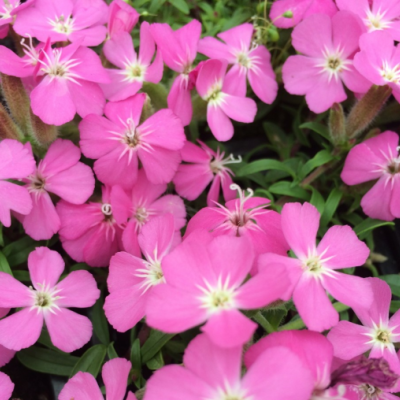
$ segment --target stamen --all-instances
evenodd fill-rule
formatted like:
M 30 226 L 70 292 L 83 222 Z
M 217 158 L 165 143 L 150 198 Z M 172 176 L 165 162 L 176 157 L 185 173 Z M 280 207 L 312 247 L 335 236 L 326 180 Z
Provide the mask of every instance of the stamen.
M 112 214 L 112 208 L 111 204 L 107 203 L 103 203 L 101 209 L 102 213 L 106 216 L 111 216 Z

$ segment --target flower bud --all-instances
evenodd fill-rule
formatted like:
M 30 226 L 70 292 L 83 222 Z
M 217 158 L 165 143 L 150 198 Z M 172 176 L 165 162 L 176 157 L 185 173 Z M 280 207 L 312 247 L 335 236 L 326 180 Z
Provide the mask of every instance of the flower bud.
M 24 137 L 22 133 L 9 114 L 3 105 L 0 102 L 0 139 L 11 139 L 20 140 Z
M 332 143 L 337 144 L 342 143 L 346 141 L 346 128 L 345 124 L 346 124 L 344 113 L 341 104 L 334 103 L 330 110 L 329 119 L 329 130 Z
M 269 40 L 273 42 L 277 42 L 279 39 L 279 35 L 278 30 L 274 25 L 270 25 L 267 30 L 268 38 Z
M 38 116 L 34 115 L 31 110 L 30 117 L 32 129 L 32 135 L 35 142 L 41 147 L 47 147 L 57 138 L 58 134 L 57 128 L 54 126 L 45 124 Z

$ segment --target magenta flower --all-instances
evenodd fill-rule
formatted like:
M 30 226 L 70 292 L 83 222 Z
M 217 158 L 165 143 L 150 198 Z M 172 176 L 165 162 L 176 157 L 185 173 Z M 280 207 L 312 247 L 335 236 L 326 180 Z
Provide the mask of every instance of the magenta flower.
M 71 352 L 81 347 L 90 340 L 92 333 L 92 324 L 88 318 L 71 311 L 66 307 L 83 308 L 91 307 L 100 296 L 95 280 L 89 272 L 82 270 L 72 272 L 65 278 L 58 283 L 60 277 L 64 270 L 64 262 L 60 254 L 45 247 L 38 247 L 28 256 L 28 267 L 33 286 L 28 288 L 8 274 L 0 272 L 0 307 L 13 307 L 22 309 L 0 321 L 0 343 L 9 349 L 18 350 L 32 346 L 38 339 L 45 321 L 53 345 L 66 352 Z
M 360 320 L 363 326 L 347 321 L 341 321 L 329 332 L 328 337 L 334 347 L 334 355 L 344 360 L 349 360 L 370 350 L 369 358 L 385 358 L 389 363 L 391 370 L 399 374 L 400 370 L 400 362 L 395 350 L 394 343 L 400 342 L 400 311 L 397 311 L 389 320 L 389 310 L 391 299 L 391 291 L 389 285 L 385 282 L 377 278 L 365 278 L 370 282 L 374 296 L 374 302 L 370 308 L 354 308 L 355 313 Z
M 241 97 L 245 97 L 247 91 L 246 76 L 254 92 L 263 102 L 270 104 L 275 100 L 278 89 L 278 85 L 275 79 L 275 75 L 270 61 L 271 55 L 265 46 L 253 44 L 252 39 L 254 28 L 252 24 L 246 23 L 230 29 L 217 35 L 221 39 L 226 43 L 223 43 L 212 37 L 207 37 L 199 41 L 198 52 L 214 59 L 223 59 L 233 65 L 226 75 L 224 82 L 224 89 L 227 93 Z
M 111 188 L 103 187 L 102 202 L 90 202 L 89 204 L 75 205 L 62 200 L 58 203 L 56 208 L 61 222 L 61 227 L 59 233 L 64 250 L 77 262 L 84 262 L 93 267 L 105 267 L 109 265 L 109 260 L 114 254 L 122 249 L 122 244 L 121 240 L 123 227 L 117 223 L 114 217 L 114 207 L 122 211 L 126 204 L 116 202 L 111 206 L 110 196 Z
M 368 139 L 352 148 L 347 156 L 341 176 L 342 180 L 348 185 L 354 185 L 369 181 L 378 179 L 374 186 L 365 194 L 361 201 L 361 205 L 365 214 L 370 217 L 389 221 L 400 217 L 400 157 L 398 149 L 399 137 L 395 132 L 387 131 L 372 138 Z
M 32 201 L 26 188 L 20 186 L 8 181 L 10 179 L 16 179 L 20 180 L 26 177 L 34 171 L 35 167 L 35 161 L 32 155 L 30 144 L 28 143 L 24 145 L 17 141 L 9 139 L 0 140 L 0 222 L 8 228 L 11 224 L 11 218 L 10 211 L 12 210 L 21 214 L 26 215 L 30 213 L 32 209 Z
M 364 264 L 369 254 L 369 248 L 360 240 L 349 226 L 332 226 L 326 233 L 318 245 L 315 244 L 319 225 L 320 214 L 314 206 L 308 203 L 286 203 L 282 210 L 282 227 L 283 233 L 296 258 L 291 258 L 269 253 L 262 256 L 259 261 L 259 270 L 272 269 L 279 264 L 285 264 L 292 283 L 293 297 L 294 303 L 301 317 L 309 329 L 321 332 L 337 324 L 339 320 L 338 312 L 334 309 L 328 297 L 326 291 L 339 301 L 351 307 L 369 307 L 373 300 L 373 294 L 369 282 L 362 278 L 336 271 L 340 269 L 359 266 Z
M 129 374 L 132 366 L 128 360 L 121 358 L 114 358 L 104 364 L 102 371 L 102 378 L 105 385 L 106 399 L 109 400 L 124 400 L 125 398 Z M 95 378 L 90 373 L 84 372 L 79 372 L 69 380 L 59 394 L 58 400 L 69 400 L 74 399 L 81 400 L 104 400 L 104 397 Z M 135 396 L 132 392 L 128 392 L 126 400 L 136 400 Z
M 306 95 L 306 101 L 311 111 L 318 113 L 326 111 L 335 103 L 339 103 L 345 100 L 347 96 L 344 90 L 343 84 L 352 91 L 358 93 L 366 93 L 371 85 L 354 67 L 353 60 L 354 53 L 359 50 L 359 39 L 362 32 L 362 28 L 356 16 L 346 11 L 340 11 L 332 17 L 322 14 L 311 15 L 296 26 L 292 33 L 292 43 L 294 48 L 303 55 L 290 56 L 283 66 L 282 75 L 286 90 L 293 95 Z
M 390 34 L 394 40 L 399 41 L 400 39 L 400 4 L 395 0 L 360 0 L 356 1 L 336 0 L 337 5 L 340 10 L 348 10 L 359 16 L 364 24 L 368 32 L 379 31 L 385 31 Z
M 40 161 L 36 170 L 23 181 L 27 183 L 25 186 L 30 194 L 33 206 L 31 212 L 26 215 L 19 218 L 22 223 L 27 234 L 36 240 L 44 240 L 49 239 L 60 229 L 60 220 L 49 194 L 52 193 L 69 202 L 75 204 L 82 204 L 87 201 L 94 191 L 95 181 L 91 168 L 83 163 L 79 162 L 81 155 L 80 150 L 70 140 L 57 139 L 49 148 L 44 158 Z
M 179 196 L 169 194 L 161 196 L 167 189 L 167 184 L 153 184 L 147 179 L 143 170 L 139 170 L 137 181 L 128 195 L 121 187 L 117 186 L 113 187 L 111 194 L 111 204 L 113 205 L 114 217 L 119 224 L 124 224 L 129 220 L 123 232 L 122 239 L 124 250 L 135 256 L 140 257 L 141 253 L 138 241 L 138 235 L 141 230 L 149 221 L 157 216 L 163 215 L 168 213 L 174 215 L 174 225 L 178 235 L 178 231 L 186 225 L 186 213 L 185 206 L 182 200 Z
M 108 19 L 108 39 L 110 39 L 121 32 L 131 32 L 134 27 L 139 20 L 140 14 L 132 7 L 123 0 L 113 0 L 109 6 Z
M 185 352 L 183 362 L 184 366 L 174 365 L 169 365 L 155 372 L 152 377 L 148 380 L 144 400 L 162 400 L 182 399 L 191 400 L 214 399 L 263 400 L 267 399 L 272 400 L 309 400 L 312 389 L 312 383 L 311 374 L 302 367 L 302 363 L 296 355 L 288 349 L 280 346 L 266 350 L 263 354 L 248 370 L 243 377 L 241 371 L 242 347 L 225 349 L 218 347 L 204 335 L 199 335 L 190 342 Z M 234 336 L 234 330 L 230 333 Z
M 104 17 L 108 12 L 108 8 L 106 4 L 103 0 L 92 0 L 89 7 L 87 2 L 83 1 L 65 0 L 50 1 L 46 0 L 35 0 L 30 7 L 26 8 L 20 12 L 14 26 L 15 31 L 20 35 L 25 37 L 30 36 L 36 37 L 40 42 L 46 42 L 48 38 L 52 43 L 69 41 L 72 42 L 78 42 L 83 46 L 96 46 L 102 43 L 106 36 L 106 29 L 104 25 Z
M 258 197 L 253 197 L 253 190 L 247 189 L 250 194 L 246 197 L 244 192 L 237 185 L 233 184 L 230 189 L 238 190 L 239 194 L 239 198 L 227 202 L 224 206 L 217 204 L 217 207 L 207 207 L 200 210 L 195 216 L 190 219 L 185 234 L 186 236 L 198 229 L 205 229 L 214 236 L 226 235 L 233 236 L 248 237 L 252 243 L 257 255 L 269 252 L 286 255 L 289 248 L 281 229 L 281 218 L 280 214 L 274 211 L 265 209 L 270 203 L 269 199 Z
M 199 197 L 208 185 L 212 182 L 207 198 L 207 205 L 211 207 L 217 203 L 221 186 L 225 201 L 236 198 L 236 193 L 230 187 L 233 182 L 231 176 L 235 176 L 227 165 L 235 163 L 240 163 L 242 160 L 240 156 L 236 159 L 231 155 L 225 158 L 225 153 L 218 148 L 217 153 L 202 142 L 198 140 L 201 147 L 199 147 L 190 142 L 186 142 L 181 152 L 182 160 L 189 164 L 180 164 L 173 180 L 177 193 L 182 197 L 192 201 Z
M 332 0 L 278 0 L 273 2 L 271 8 L 269 16 L 274 25 L 280 28 L 290 28 L 296 26 L 301 21 L 310 15 L 315 14 L 326 14 L 332 17 L 337 11 L 335 4 Z
M 259 309 L 279 299 L 287 299 L 286 294 L 289 283 L 284 266 L 278 266 L 273 270 L 263 271 L 246 281 L 254 261 L 254 253 L 250 239 L 224 236 L 213 238 L 203 230 L 198 230 L 186 238 L 186 239 L 163 259 L 163 271 L 166 284 L 154 287 L 147 304 L 147 325 L 168 333 L 178 333 L 204 323 L 201 330 L 206 333 L 212 342 L 221 347 L 233 347 L 242 345 L 251 339 L 257 325 L 242 314 L 239 309 Z
M 97 83 L 108 83 L 109 79 L 104 68 L 102 67 L 100 59 L 94 51 L 76 44 L 72 44 L 67 47 L 52 49 L 48 42 L 41 52 L 39 60 L 40 67 L 37 73 L 43 78 L 30 94 L 32 111 L 46 123 L 59 126 L 72 120 L 77 112 L 82 118 L 89 114 L 102 114 L 105 103 L 104 95 Z
M 13 24 L 15 20 L 17 15 L 26 8 L 30 7 L 36 0 L 28 0 L 24 3 L 21 4 L 21 0 L 0 0 L 0 40 L 6 37 L 8 33 L 10 24 Z
M 132 328 L 145 316 L 148 299 L 152 296 L 152 292 L 154 287 L 165 282 L 162 266 L 163 258 L 170 252 L 175 240 L 175 232 L 174 219 L 171 214 L 166 214 L 152 220 L 144 226 L 138 236 L 138 243 L 145 259 L 139 258 L 125 252 L 118 253 L 111 258 L 110 263 L 109 275 L 107 281 L 110 294 L 106 297 L 104 308 L 107 319 L 116 330 L 124 332 Z
M 138 178 L 138 162 L 140 161 L 148 179 L 155 184 L 171 182 L 181 160 L 179 151 L 183 146 L 186 140 L 182 124 L 178 118 L 168 109 L 160 110 L 140 124 L 140 119 L 147 94 L 141 93 L 133 97 L 121 102 L 107 104 L 105 108 L 105 114 L 107 118 L 95 115 L 90 115 L 83 119 L 79 126 L 81 134 L 81 146 L 83 154 L 87 157 L 97 159 L 94 165 L 94 170 L 99 180 L 108 185 L 120 185 L 126 189 L 131 189 Z
M 0 400 L 9 400 L 11 397 L 14 389 L 14 385 L 8 375 L 4 374 L 5 373 L 0 372 Z
M 395 46 L 393 39 L 387 32 L 376 31 L 368 34 L 364 34 L 360 39 L 360 47 L 361 51 L 354 56 L 354 65 L 361 74 L 371 82 L 376 85 L 381 86 L 387 85 L 393 90 L 393 94 L 397 101 L 400 102 L 400 71 L 399 46 Z
M 121 32 L 106 42 L 104 46 L 104 53 L 107 59 L 119 69 L 107 69 L 108 73 L 111 79 L 110 83 L 101 85 L 108 100 L 115 101 L 124 100 L 136 94 L 141 89 L 144 82 L 159 83 L 162 78 L 163 70 L 163 64 L 160 51 L 158 51 L 153 63 L 152 61 L 155 50 L 155 43 L 150 32 L 150 25 L 146 22 L 142 22 L 140 29 L 140 46 L 139 55 L 137 55 L 134 49 L 133 40 L 129 32 Z
M 197 76 L 196 87 L 199 94 L 207 103 L 207 121 L 211 131 L 218 141 L 226 141 L 232 138 L 234 131 L 233 125 L 230 119 L 241 122 L 249 123 L 254 121 L 257 110 L 256 103 L 252 99 L 238 96 L 229 92 L 225 85 L 225 75 L 227 67 L 227 63 L 219 60 L 208 60 L 203 63 Z
M 155 23 L 151 25 L 151 32 L 154 39 L 165 63 L 168 67 L 179 74 L 175 79 L 173 83 L 167 98 L 168 106 L 181 120 L 184 126 L 190 123 L 192 116 L 192 104 L 190 92 L 194 86 L 189 76 L 194 66 L 192 66 L 197 54 L 197 47 L 201 33 L 201 24 L 198 20 L 193 20 L 174 32 L 168 24 Z

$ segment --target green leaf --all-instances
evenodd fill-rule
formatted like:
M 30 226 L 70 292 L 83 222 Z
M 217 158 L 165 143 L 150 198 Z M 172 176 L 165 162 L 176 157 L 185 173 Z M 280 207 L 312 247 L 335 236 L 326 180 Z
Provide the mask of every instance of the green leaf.
M 313 158 L 305 163 L 301 170 L 300 175 L 300 179 L 302 179 L 306 176 L 313 170 L 316 168 L 329 162 L 335 158 L 328 150 L 322 150 L 316 154 Z
M 31 280 L 30 275 L 28 271 L 18 270 L 14 270 L 13 273 L 14 277 L 18 280 L 22 282 L 31 282 Z
M 280 181 L 270 186 L 269 189 L 270 192 L 276 194 L 288 196 L 308 201 L 310 199 L 310 195 L 308 191 L 298 186 L 294 186 L 291 182 L 285 181 Z
M 3 226 L 0 222 L 0 247 L 4 247 L 3 229 Z
M 111 342 L 108 346 L 107 351 L 107 355 L 109 359 L 119 358 L 118 357 L 118 355 L 114 347 L 114 342 Z
M 40 246 L 42 242 L 36 242 L 26 235 L 25 237 L 17 241 L 11 243 L 5 247 L 4 246 L 3 252 L 7 259 L 10 267 L 16 266 L 26 262 L 30 253 L 38 246 Z
M 311 200 L 310 198 L 310 203 L 316 207 L 320 214 L 322 214 L 324 210 L 325 202 L 324 198 L 323 197 L 315 188 L 311 187 L 312 193 Z
M 189 14 L 189 8 L 186 1 L 182 0 L 169 0 L 170 3 L 179 10 L 183 13 L 185 14 Z
M 104 345 L 108 345 L 110 342 L 109 332 L 107 320 L 105 316 L 103 308 L 104 300 L 101 296 L 96 302 L 93 308 L 92 318 L 93 328 L 94 332 L 96 336 Z
M 67 377 L 72 376 L 72 372 L 74 365 L 78 362 L 79 358 L 72 355 L 38 347 L 34 346 L 17 352 L 17 358 L 25 367 L 38 372 Z
M 392 302 L 391 300 L 390 308 L 390 312 L 393 313 L 397 312 L 400 308 L 400 301 L 398 300 L 393 300 Z
M 0 250 L 0 271 L 3 272 L 4 272 L 12 276 L 13 276 L 13 274 L 6 257 L 4 255 Z
M 92 347 L 85 352 L 79 359 L 75 365 L 69 377 L 71 377 L 80 371 L 84 372 L 88 372 L 92 374 L 96 378 L 102 366 L 105 357 L 107 352 L 107 346 L 100 344 Z
M 338 206 L 343 195 L 343 194 L 339 189 L 335 188 L 334 188 L 326 201 L 323 213 L 322 212 L 320 226 L 326 226 L 332 218 Z
M 243 166 L 237 171 L 236 176 L 241 177 L 256 173 L 268 170 L 278 170 L 286 172 L 293 177 L 295 177 L 295 172 L 288 166 L 284 163 L 277 160 L 269 159 L 264 159 L 255 161 Z
M 357 225 L 354 228 L 355 233 L 359 236 L 363 236 L 368 232 L 382 226 L 394 226 L 393 222 L 384 221 L 375 219 L 367 218 Z
M 155 357 L 154 357 L 146 363 L 146 366 L 151 370 L 157 370 L 161 368 L 165 365 L 162 353 L 160 350 L 156 355 Z
M 142 347 L 141 353 L 142 363 L 144 364 L 151 360 L 161 349 L 171 338 L 175 336 L 174 334 L 166 334 L 162 332 L 156 330 L 152 330 L 149 337 Z
M 388 275 L 380 276 L 380 280 L 381 279 L 388 283 L 391 289 L 393 295 L 400 297 L 400 274 L 392 274 Z
M 153 14 L 157 12 L 162 6 L 165 2 L 167 0 L 152 0 L 148 11 Z
M 328 127 L 318 122 L 308 122 L 301 124 L 299 127 L 302 129 L 309 129 L 327 139 L 330 140 L 330 136 Z

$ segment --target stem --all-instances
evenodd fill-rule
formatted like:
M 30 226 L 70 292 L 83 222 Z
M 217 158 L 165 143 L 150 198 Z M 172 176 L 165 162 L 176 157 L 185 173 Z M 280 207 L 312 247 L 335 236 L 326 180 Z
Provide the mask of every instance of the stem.
M 253 317 L 253 318 L 258 324 L 262 326 L 262 327 L 267 333 L 271 333 L 275 332 L 275 330 L 270 323 L 262 314 L 259 310 Z

